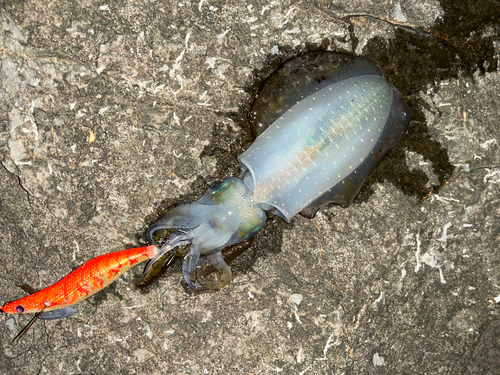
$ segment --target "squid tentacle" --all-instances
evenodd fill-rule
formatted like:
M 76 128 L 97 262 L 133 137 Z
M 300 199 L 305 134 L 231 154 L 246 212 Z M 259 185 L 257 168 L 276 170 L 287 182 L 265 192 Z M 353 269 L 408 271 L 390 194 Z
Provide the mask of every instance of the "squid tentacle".
M 182 267 L 182 273 L 185 280 L 189 287 L 196 290 L 200 290 L 204 287 L 194 284 L 191 280 L 191 276 L 200 263 L 200 261 L 204 261 L 205 257 L 200 257 L 200 253 L 199 244 L 195 242 L 195 244 L 191 246 L 191 249 L 185 258 Z
M 167 253 L 174 252 L 176 248 L 192 242 L 187 233 L 181 232 L 174 232 L 169 238 L 166 243 L 162 245 L 157 253 L 148 263 L 145 268 L 144 273 L 148 273 L 151 269 L 154 264 L 163 256 Z M 157 241 L 152 240 L 153 243 L 158 246 Z M 170 229 L 169 227 L 164 229 Z
M 149 228 L 146 235 L 149 240 L 156 244 L 153 235 L 156 231 L 167 229 L 177 230 L 168 239 L 148 265 L 145 271 L 147 273 L 158 259 L 175 248 L 190 243 L 190 250 L 185 256 L 182 268 L 182 274 L 188 286 L 194 289 L 218 289 L 228 284 L 232 276 L 231 270 L 220 254 L 224 248 L 249 239 L 265 224 L 266 218 L 265 213 L 260 206 L 255 204 L 247 187 L 242 180 L 235 178 L 229 178 L 218 184 L 214 185 L 202 196 L 198 202 L 189 202 L 178 205 L 171 209 Z M 194 284 L 191 279 L 198 266 L 199 266 L 207 259 L 219 273 L 219 282 L 203 281 L 198 285 Z
M 201 279 L 197 277 L 197 280 L 204 288 L 213 290 L 220 289 L 226 286 L 231 281 L 232 277 L 232 273 L 231 269 L 228 265 L 223 258 L 221 253 L 219 252 L 207 256 L 209 261 L 219 273 L 219 281 L 210 281 Z

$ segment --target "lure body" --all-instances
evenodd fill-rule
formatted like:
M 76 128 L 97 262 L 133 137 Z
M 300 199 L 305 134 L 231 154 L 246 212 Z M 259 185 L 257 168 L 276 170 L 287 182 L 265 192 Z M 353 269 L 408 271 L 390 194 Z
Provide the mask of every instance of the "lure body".
M 42 312 L 41 319 L 56 319 L 72 315 L 75 311 L 70 306 L 82 301 L 101 290 L 113 282 L 122 274 L 135 265 L 154 257 L 158 248 L 154 245 L 110 253 L 93 258 L 57 282 L 44 289 L 15 301 L 6 303 L 0 310 L 7 314 L 26 313 L 37 313 Z
M 168 240 L 168 246 L 161 250 L 151 263 L 167 251 L 190 242 L 191 248 L 184 261 L 183 275 L 188 285 L 193 288 L 201 288 L 190 280 L 197 266 L 208 259 L 221 274 L 221 282 L 204 287 L 217 288 L 225 286 L 231 278 L 230 269 L 219 254 L 223 248 L 248 239 L 260 230 L 265 223 L 265 211 L 277 215 L 288 222 L 299 212 L 312 217 L 321 205 L 331 202 L 346 206 L 351 203 L 366 178 L 383 156 L 401 140 L 407 131 L 409 121 L 408 108 L 397 90 L 387 82 L 380 68 L 370 60 L 359 57 L 340 55 L 331 75 L 320 80 L 313 79 L 294 93 L 292 105 L 285 106 L 273 124 L 268 124 L 250 147 L 238 157 L 242 170 L 242 179 L 230 178 L 210 188 L 198 202 L 188 202 L 178 205 L 164 215 L 147 230 L 147 238 L 155 244 L 154 233 L 162 229 L 176 230 Z

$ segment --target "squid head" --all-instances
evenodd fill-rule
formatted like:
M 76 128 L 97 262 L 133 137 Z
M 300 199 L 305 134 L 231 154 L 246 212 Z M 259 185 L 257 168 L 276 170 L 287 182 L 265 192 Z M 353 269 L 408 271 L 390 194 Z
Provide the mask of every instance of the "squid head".
M 155 257 L 151 260 L 146 269 L 146 273 L 154 263 L 166 253 L 174 254 L 175 249 L 183 245 L 190 244 L 190 249 L 184 259 L 182 270 L 183 276 L 187 284 L 194 289 L 208 288 L 213 289 L 220 289 L 229 283 L 231 279 L 231 270 L 224 260 L 221 254 L 222 249 L 237 243 L 245 241 L 252 237 L 264 226 L 267 216 L 260 206 L 255 204 L 251 198 L 251 193 L 242 180 L 235 178 L 229 178 L 209 188 L 197 202 L 184 202 L 170 210 L 148 228 L 146 235 L 149 241 L 156 244 L 153 235 L 158 230 L 170 229 L 174 231 Z M 202 282 L 202 286 L 194 284 L 191 279 L 196 268 L 205 262 L 205 259 L 209 261 L 220 274 L 219 282 Z

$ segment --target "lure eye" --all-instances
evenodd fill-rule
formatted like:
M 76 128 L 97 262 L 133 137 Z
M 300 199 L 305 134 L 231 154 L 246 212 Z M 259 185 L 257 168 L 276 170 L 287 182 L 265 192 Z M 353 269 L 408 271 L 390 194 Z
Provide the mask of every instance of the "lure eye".
M 16 309 L 17 313 L 23 313 L 25 309 L 24 308 L 23 306 L 19 305 L 15 307 L 17 308 Z

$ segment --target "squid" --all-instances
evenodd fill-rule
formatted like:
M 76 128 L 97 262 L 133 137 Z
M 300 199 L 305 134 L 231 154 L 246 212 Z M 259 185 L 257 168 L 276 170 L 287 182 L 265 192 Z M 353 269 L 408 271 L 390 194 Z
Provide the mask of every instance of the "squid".
M 273 81 L 266 85 L 276 91 L 278 108 L 270 107 L 273 119 L 267 124 L 258 122 L 260 133 L 251 146 L 238 157 L 241 168 L 241 178 L 230 177 L 210 187 L 198 201 L 181 203 L 169 210 L 147 229 L 146 236 L 149 241 L 158 246 L 159 250 L 144 271 L 149 272 L 161 258 L 174 253 L 179 247 L 185 249 L 182 272 L 187 285 L 194 289 L 218 289 L 227 285 L 232 279 L 231 269 L 220 254 L 223 249 L 251 238 L 265 225 L 268 214 L 276 215 L 288 223 L 299 213 L 312 218 L 320 206 L 329 203 L 348 206 L 359 191 L 366 178 L 384 156 L 401 141 L 409 127 L 409 110 L 398 90 L 387 81 L 381 69 L 369 58 L 326 52 L 321 53 L 313 52 L 312 61 L 321 61 L 327 54 L 328 66 L 316 64 L 313 71 L 304 71 L 294 58 L 277 68 L 292 80 L 286 84 L 293 89 L 282 93 L 282 88 Z M 210 262 L 220 274 L 217 282 L 199 281 L 194 282 L 195 270 L 206 261 Z M 155 239 L 155 233 L 163 230 L 172 232 L 162 246 Z

